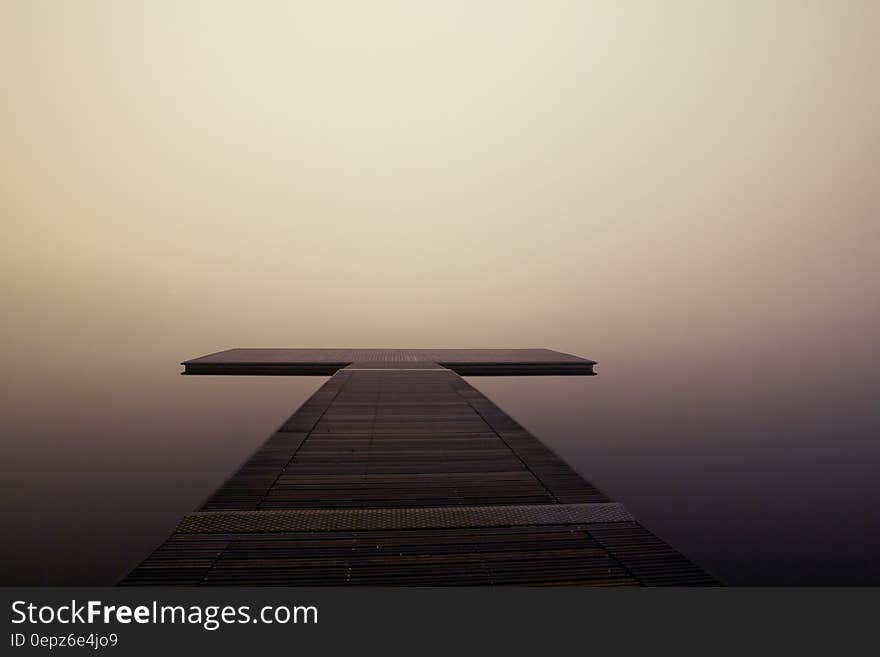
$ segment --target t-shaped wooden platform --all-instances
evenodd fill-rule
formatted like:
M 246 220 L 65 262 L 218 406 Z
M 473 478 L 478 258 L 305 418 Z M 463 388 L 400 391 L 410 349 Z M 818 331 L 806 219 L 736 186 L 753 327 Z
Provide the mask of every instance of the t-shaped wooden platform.
M 471 376 L 478 375 L 506 376 L 513 375 L 594 375 L 594 361 L 545 349 L 232 349 L 183 362 L 185 374 L 330 375 L 345 367 L 392 369 L 423 368 L 427 366 L 440 366 L 461 375 Z
M 710 576 L 634 521 L 622 505 L 613 503 L 459 375 L 593 374 L 594 361 L 547 350 L 421 350 L 235 349 L 184 362 L 185 374 L 333 375 L 197 512 L 185 517 L 171 537 L 123 580 L 122 584 L 305 585 L 353 584 L 429 585 L 486 584 L 689 585 L 716 583 Z

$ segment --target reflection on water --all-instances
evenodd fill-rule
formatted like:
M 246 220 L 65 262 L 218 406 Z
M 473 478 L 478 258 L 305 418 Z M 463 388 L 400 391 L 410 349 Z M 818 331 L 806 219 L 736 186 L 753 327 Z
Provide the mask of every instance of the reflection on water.
M 565 458 L 590 481 L 627 506 L 648 527 L 728 583 L 880 583 L 880 529 L 876 509 L 880 488 L 875 470 L 880 450 L 875 439 L 880 417 L 873 395 L 877 378 L 868 361 L 832 368 L 833 363 L 776 358 L 774 367 L 754 371 L 754 360 L 700 364 L 645 358 L 601 363 L 599 377 L 476 377 L 469 380 Z M 4 540 L 0 543 L 3 584 L 111 584 L 166 537 L 180 517 L 195 508 L 270 432 L 326 379 L 319 377 L 181 377 L 173 362 L 190 353 L 168 354 L 119 370 L 97 371 L 84 360 L 78 370 L 73 359 L 60 372 L 22 371 L 16 386 L 8 386 L 3 465 Z

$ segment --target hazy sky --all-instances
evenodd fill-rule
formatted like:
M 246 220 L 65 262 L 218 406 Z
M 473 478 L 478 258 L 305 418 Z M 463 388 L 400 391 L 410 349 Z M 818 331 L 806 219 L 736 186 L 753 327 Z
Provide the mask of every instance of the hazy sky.
M 624 340 L 650 351 L 704 345 L 708 352 L 758 334 L 768 341 L 809 340 L 878 323 L 878 210 L 880 206 L 880 4 L 872 1 L 443 2 L 1 1 L 0 66 L 3 96 L 0 130 L 0 201 L 4 225 L 3 290 L 10 315 L 3 324 L 19 351 L 60 352 L 100 342 L 102 351 L 160 344 L 168 333 L 194 347 L 180 358 L 229 346 L 542 346 L 578 349 L 600 361 Z
M 0 0 L 0 215 L 2 222 L 3 437 L 0 480 L 10 538 L 1 545 L 4 582 L 108 582 L 140 559 L 263 440 L 321 381 L 177 376 L 179 360 L 233 347 L 549 347 L 598 360 L 600 376 L 587 380 L 486 380 L 475 383 L 649 527 L 733 582 L 879 582 L 876 512 L 880 369 L 880 6 L 877 0 L 328 1 Z

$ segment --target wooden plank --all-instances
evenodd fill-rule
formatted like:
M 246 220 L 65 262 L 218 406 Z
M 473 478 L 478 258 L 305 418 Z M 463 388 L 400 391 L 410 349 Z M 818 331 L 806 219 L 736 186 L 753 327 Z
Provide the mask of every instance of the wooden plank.
M 129 585 L 168 583 L 229 585 L 248 583 L 265 585 L 400 584 L 410 585 L 549 584 L 633 585 L 638 582 L 588 534 L 588 525 L 537 527 L 363 531 L 353 532 L 234 534 L 215 536 L 211 534 L 177 534 L 122 583 Z
M 445 369 L 418 372 L 343 370 L 335 375 L 281 426 L 277 433 L 203 506 L 204 510 L 386 506 L 500 504 L 606 502 L 607 498 L 461 377 Z M 348 479 L 314 479 L 345 475 Z

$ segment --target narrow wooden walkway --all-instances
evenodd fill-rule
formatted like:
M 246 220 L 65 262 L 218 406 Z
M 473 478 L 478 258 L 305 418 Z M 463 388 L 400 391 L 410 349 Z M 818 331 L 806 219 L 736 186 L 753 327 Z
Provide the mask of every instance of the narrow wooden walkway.
M 322 363 L 311 349 L 294 367 L 326 366 L 342 360 L 338 370 L 197 512 L 183 519 L 173 535 L 123 580 L 122 584 L 258 584 L 263 585 L 384 584 L 417 585 L 495 584 L 687 585 L 716 583 L 710 576 L 635 522 L 628 512 L 581 478 L 568 465 L 456 373 L 430 360 L 443 350 L 380 353 L 388 361 L 365 357 L 365 353 L 328 353 Z M 522 354 L 477 358 L 458 349 L 456 359 L 489 372 L 494 367 L 513 369 Z M 250 368 L 290 366 L 290 349 L 283 357 L 277 352 L 263 362 L 249 354 L 245 362 Z M 531 375 L 552 360 L 525 363 Z M 593 363 L 562 354 L 556 363 Z M 218 360 L 228 369 L 230 353 Z

